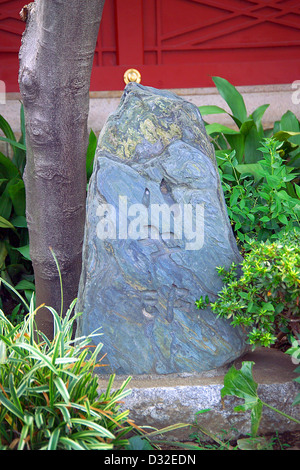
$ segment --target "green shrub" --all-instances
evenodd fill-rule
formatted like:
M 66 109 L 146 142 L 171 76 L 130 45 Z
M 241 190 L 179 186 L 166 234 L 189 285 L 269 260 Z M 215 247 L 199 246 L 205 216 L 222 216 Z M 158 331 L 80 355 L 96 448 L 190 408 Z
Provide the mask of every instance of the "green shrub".
M 300 227 L 299 221 L 300 217 L 300 187 L 295 181 L 297 174 L 293 172 L 293 167 L 287 166 L 279 153 L 283 144 L 271 138 L 263 139 L 262 146 L 258 148 L 262 153 L 263 157 L 259 162 L 248 165 L 239 165 L 234 152 L 221 158 L 230 166 L 232 171 L 223 173 L 220 168 L 220 175 L 229 217 L 237 240 L 245 245 L 252 239 L 260 241 L 271 240 L 279 238 L 285 233 L 296 227 Z
M 227 104 L 230 109 L 231 113 L 217 106 L 200 106 L 199 109 L 202 115 L 218 115 L 224 113 L 230 116 L 234 125 L 234 129 L 215 122 L 211 124 L 205 122 L 206 130 L 212 139 L 216 151 L 217 161 L 219 156 L 235 151 L 236 157 L 239 164 L 250 164 L 255 163 L 263 157 L 257 150 L 262 139 L 268 137 L 272 137 L 276 140 L 282 142 L 281 155 L 286 160 L 286 164 L 290 165 L 299 170 L 300 166 L 300 155 L 299 151 L 300 141 L 300 127 L 299 120 L 291 111 L 287 111 L 280 120 L 275 122 L 273 129 L 263 129 L 262 122 L 263 115 L 269 106 L 268 104 L 260 106 L 248 115 L 245 103 L 243 97 L 233 85 L 225 79 L 220 77 L 211 77 L 218 91 Z
M 8 122 L 0 114 L 0 130 L 4 133 L 5 137 L 0 136 L 0 140 L 9 144 L 12 151 L 12 159 L 0 152 L 0 276 L 19 291 L 23 292 L 24 296 L 29 300 L 35 290 L 33 269 L 29 253 L 29 238 L 27 226 L 25 210 L 26 206 L 25 195 L 25 188 L 23 178 L 23 173 L 26 161 L 25 130 L 25 123 L 23 106 L 21 105 L 20 117 L 21 121 L 21 136 L 18 141 Z M 14 321 L 24 314 L 22 304 L 17 303 L 14 294 L 9 293 L 1 286 L 1 292 L 0 307 L 6 305 L 6 301 L 10 300 L 12 295 L 14 301 L 10 302 L 12 305 L 10 312 L 11 317 Z
M 202 308 L 209 304 L 213 312 L 218 316 L 230 319 L 233 326 L 239 326 L 246 330 L 249 343 L 253 345 L 269 346 L 275 343 L 279 331 L 283 331 L 292 337 L 296 337 L 300 330 L 300 232 L 295 232 L 286 235 L 282 241 L 256 243 L 252 242 L 250 251 L 246 253 L 241 267 L 241 274 L 237 271 L 237 266 L 233 264 L 228 272 L 222 267 L 217 268 L 225 283 L 216 301 L 212 303 L 207 299 L 200 298 L 196 303 L 197 308 Z

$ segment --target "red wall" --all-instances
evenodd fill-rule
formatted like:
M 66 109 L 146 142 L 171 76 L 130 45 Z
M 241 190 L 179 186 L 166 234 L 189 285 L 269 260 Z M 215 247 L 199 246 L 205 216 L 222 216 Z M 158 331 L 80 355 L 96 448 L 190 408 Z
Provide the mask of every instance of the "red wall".
M 106 0 L 96 48 L 91 83 L 91 90 L 119 90 L 124 88 L 123 74 L 129 68 L 137 68 L 142 76 L 142 83 L 159 88 L 185 88 L 214 86 L 210 76 L 216 75 L 224 77 L 236 85 L 244 85 L 290 83 L 300 78 L 300 0 L 229 0 L 225 2 L 216 0 Z M 6 1 L 0 0 L 0 80 L 4 81 L 8 92 L 18 91 L 17 77 L 18 73 L 18 55 L 24 23 L 19 20 L 19 12 L 25 2 L 17 0 Z

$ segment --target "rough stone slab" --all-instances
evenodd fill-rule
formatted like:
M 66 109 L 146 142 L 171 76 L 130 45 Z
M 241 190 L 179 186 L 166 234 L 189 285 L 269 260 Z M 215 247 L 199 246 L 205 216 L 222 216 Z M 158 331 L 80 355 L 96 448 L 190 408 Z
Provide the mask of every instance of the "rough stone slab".
M 173 93 L 131 83 L 125 89 L 117 111 L 110 115 L 99 137 L 93 172 L 89 185 L 83 254 L 83 265 L 76 309 L 83 313 L 78 322 L 76 334 L 87 336 L 100 327 L 103 336 L 94 339 L 95 343 L 103 341 L 103 352 L 109 365 L 109 372 L 121 374 L 160 374 L 209 370 L 231 362 L 245 352 L 245 333 L 240 329 L 231 327 L 229 320 L 217 317 L 208 306 L 200 310 L 195 307 L 195 300 L 202 296 L 213 301 L 222 287 L 222 282 L 216 271 L 217 266 L 228 268 L 232 263 L 239 264 L 242 259 L 237 247 L 228 216 L 213 147 L 209 139 L 200 113 L 197 107 Z
M 133 377 L 129 385 L 132 390 L 131 394 L 126 398 L 122 409 L 130 409 L 130 417 L 138 425 L 150 426 L 159 429 L 178 423 L 184 423 L 193 424 L 197 411 L 210 408 L 212 410 L 198 416 L 198 423 L 212 433 L 220 436 L 223 429 L 229 433 L 225 436 L 234 439 L 250 433 L 250 412 L 240 413 L 234 411 L 234 407 L 245 402 L 232 396 L 225 397 L 222 404 L 220 392 L 223 387 L 224 375 L 227 369 L 223 368 L 201 374 L 179 374 L 156 377 Z M 294 372 L 296 365 L 291 362 L 291 357 L 276 350 L 262 348 L 248 354 L 234 362 L 236 369 L 240 368 L 242 361 L 251 361 L 255 363 L 253 370 L 254 379 L 258 384 L 258 395 L 263 401 L 289 415 L 300 420 L 300 406 L 291 406 L 300 389 L 299 384 L 293 381 L 297 376 Z M 259 429 L 259 434 L 300 430 L 299 425 L 264 406 L 263 415 Z M 187 427 L 162 436 L 170 440 L 189 440 L 194 428 Z M 122 381 L 125 377 L 117 377 L 115 385 Z

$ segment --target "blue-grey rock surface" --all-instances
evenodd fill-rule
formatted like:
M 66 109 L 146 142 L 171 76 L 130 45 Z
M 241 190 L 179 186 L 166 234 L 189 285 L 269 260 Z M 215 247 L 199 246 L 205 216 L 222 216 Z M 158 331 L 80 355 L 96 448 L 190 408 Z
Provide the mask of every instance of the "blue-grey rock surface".
M 213 369 L 233 361 L 246 350 L 244 334 L 226 321 L 217 317 L 210 309 L 196 310 L 195 301 L 202 295 L 214 300 L 223 285 L 215 268 L 222 265 L 228 268 L 232 262 L 239 263 L 241 258 L 230 226 L 213 150 L 197 107 L 172 93 L 130 82 L 125 89 L 118 108 L 108 119 L 99 137 L 93 172 L 89 185 L 83 257 L 83 266 L 78 295 L 77 311 L 83 312 L 78 322 L 77 335 L 88 335 L 101 326 L 102 335 L 93 340 L 104 344 L 101 353 L 105 354 L 106 372 L 122 374 L 166 374 L 180 372 L 199 372 Z

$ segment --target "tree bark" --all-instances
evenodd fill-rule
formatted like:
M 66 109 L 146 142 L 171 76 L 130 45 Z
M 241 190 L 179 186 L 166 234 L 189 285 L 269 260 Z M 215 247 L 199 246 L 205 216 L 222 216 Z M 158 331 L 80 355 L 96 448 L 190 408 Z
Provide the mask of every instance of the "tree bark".
M 28 7 L 28 16 L 19 56 L 20 62 L 19 83 L 25 111 L 26 131 L 27 161 L 24 174 L 26 193 L 26 210 L 30 241 L 30 251 L 35 275 L 36 293 L 36 307 L 44 303 L 60 312 L 61 304 L 59 275 L 49 247 L 53 249 L 60 267 L 64 292 L 63 313 L 76 297 L 81 269 L 82 243 L 84 231 L 86 190 L 86 175 L 85 162 L 88 139 L 87 126 L 90 79 L 96 42 L 103 8 L 105 0 L 91 0 L 87 2 L 80 0 L 36 0 Z M 48 309 L 41 308 L 36 315 L 37 327 L 49 337 L 53 335 L 53 318 Z

